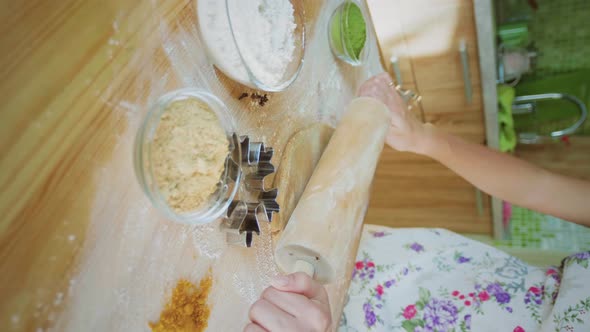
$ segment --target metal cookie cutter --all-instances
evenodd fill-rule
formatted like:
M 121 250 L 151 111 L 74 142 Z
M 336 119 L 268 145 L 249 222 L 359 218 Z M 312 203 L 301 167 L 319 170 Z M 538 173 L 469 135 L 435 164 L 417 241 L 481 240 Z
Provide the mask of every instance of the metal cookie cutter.
M 270 162 L 274 154 L 274 150 L 270 147 L 265 147 L 264 143 L 258 142 L 251 142 L 248 136 L 242 136 L 240 145 L 242 153 L 242 163 L 251 167 L 256 167 L 255 171 L 247 175 L 245 179 L 246 189 L 250 191 L 264 191 L 264 178 L 269 175 L 275 172 L 275 168 Z
M 245 189 L 253 193 L 257 193 L 257 202 L 247 202 L 240 200 L 234 200 L 228 208 L 226 217 L 220 226 L 225 233 L 228 244 L 251 247 L 253 242 L 254 234 L 260 235 L 260 221 L 272 222 L 273 214 L 279 211 L 279 205 L 276 201 L 278 193 L 277 189 L 266 190 L 264 184 L 265 177 L 275 172 L 275 168 L 270 162 L 274 153 L 272 147 L 265 147 L 264 143 L 258 142 L 251 142 L 248 136 L 241 136 L 239 140 L 239 152 L 243 167 L 254 168 L 245 176 Z

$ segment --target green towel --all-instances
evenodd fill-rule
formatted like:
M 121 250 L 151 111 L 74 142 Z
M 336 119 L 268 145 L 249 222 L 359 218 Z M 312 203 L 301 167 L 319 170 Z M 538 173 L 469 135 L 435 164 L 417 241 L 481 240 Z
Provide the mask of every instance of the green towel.
M 517 48 L 526 47 L 529 43 L 529 37 L 528 24 L 525 22 L 519 22 L 515 23 L 511 23 L 500 25 L 498 28 L 498 35 L 502 43 L 506 47 L 513 48 Z
M 498 118 L 500 129 L 499 149 L 503 152 L 513 152 L 517 143 L 516 133 L 514 127 L 514 121 L 512 115 L 512 106 L 515 96 L 515 88 L 505 85 L 498 85 L 497 89 L 499 109 L 498 110 Z

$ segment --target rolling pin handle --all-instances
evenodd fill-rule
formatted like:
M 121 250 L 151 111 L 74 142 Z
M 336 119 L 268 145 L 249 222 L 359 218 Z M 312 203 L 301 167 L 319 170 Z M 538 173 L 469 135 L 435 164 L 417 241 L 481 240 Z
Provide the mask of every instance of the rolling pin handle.
M 297 272 L 302 272 L 308 275 L 309 277 L 314 278 L 315 270 L 314 266 L 310 263 L 306 261 L 302 260 L 297 260 L 295 264 L 294 270 Z

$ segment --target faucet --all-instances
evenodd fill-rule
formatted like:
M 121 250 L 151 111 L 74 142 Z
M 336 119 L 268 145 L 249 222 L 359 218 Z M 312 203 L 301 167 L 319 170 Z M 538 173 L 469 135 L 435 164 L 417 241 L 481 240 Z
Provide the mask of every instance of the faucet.
M 542 135 L 532 132 L 518 133 L 518 142 L 525 144 L 537 144 L 549 139 L 554 139 L 573 134 L 585 121 L 588 115 L 588 112 L 585 104 L 581 100 L 574 96 L 568 94 L 556 93 L 546 93 L 542 94 L 519 96 L 515 98 L 512 107 L 512 111 L 513 115 L 536 113 L 536 102 L 546 100 L 563 100 L 568 101 L 576 105 L 579 111 L 579 117 L 576 122 L 568 127 L 558 130 L 553 131 L 546 135 Z

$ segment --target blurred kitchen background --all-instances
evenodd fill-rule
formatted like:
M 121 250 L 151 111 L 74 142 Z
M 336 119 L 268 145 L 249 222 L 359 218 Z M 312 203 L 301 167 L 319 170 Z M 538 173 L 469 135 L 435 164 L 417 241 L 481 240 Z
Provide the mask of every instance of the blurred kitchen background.
M 498 46 L 498 78 L 502 84 L 498 88 L 500 105 L 514 91 L 512 111 L 516 141 L 514 154 L 559 173 L 590 179 L 590 121 L 586 120 L 590 99 L 590 30 L 587 23 L 590 12 L 590 2 L 581 0 L 547 1 L 495 0 L 496 28 Z M 551 250 L 580 251 L 590 249 L 590 229 L 516 206 L 509 206 L 505 204 L 504 222 L 507 232 L 503 242 L 510 246 Z
M 512 154 L 555 172 L 590 180 L 590 121 L 586 120 L 590 101 L 590 29 L 586 22 L 590 14 L 590 2 L 581 0 L 542 1 L 536 0 L 443 0 L 434 2 L 423 0 L 368 0 L 385 65 L 397 83 L 421 95 L 423 101 L 413 109 L 424 120 L 465 139 Z M 489 197 L 436 162 L 422 157 L 386 149 L 377 170 L 372 199 L 366 222 L 397 227 L 444 227 L 497 246 L 534 264 L 558 264 L 566 254 L 590 249 L 590 229 L 551 216 L 545 215 Z

